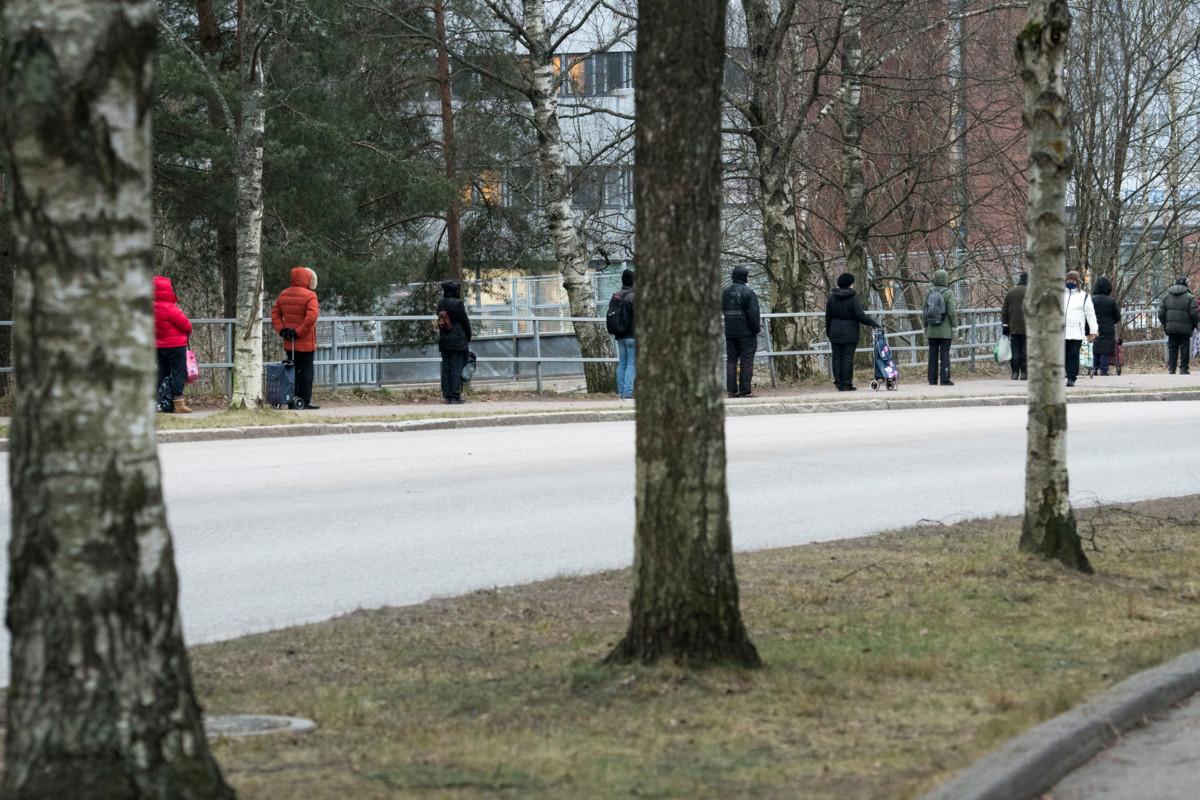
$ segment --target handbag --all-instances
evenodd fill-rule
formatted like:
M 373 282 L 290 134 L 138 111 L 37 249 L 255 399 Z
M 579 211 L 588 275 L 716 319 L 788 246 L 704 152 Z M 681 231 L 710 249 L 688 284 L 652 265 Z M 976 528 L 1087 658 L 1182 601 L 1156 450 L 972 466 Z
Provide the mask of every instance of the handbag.
M 467 356 L 467 360 L 462 370 L 462 380 L 468 383 L 471 381 L 476 370 L 477 357 L 474 352 L 468 351 Z
M 1009 336 L 1001 336 L 993 346 L 993 358 L 997 364 L 1008 362 L 1012 360 L 1012 356 L 1011 341 Z
M 186 382 L 190 384 L 199 380 L 200 372 L 198 361 L 194 352 L 190 348 L 186 352 Z

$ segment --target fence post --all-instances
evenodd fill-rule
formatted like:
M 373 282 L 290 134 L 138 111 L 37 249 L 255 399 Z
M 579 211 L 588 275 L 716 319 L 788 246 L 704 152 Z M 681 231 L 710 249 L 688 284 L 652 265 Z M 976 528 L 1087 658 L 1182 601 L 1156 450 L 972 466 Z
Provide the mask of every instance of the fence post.
M 515 284 L 516 280 L 514 277 L 513 282 L 513 301 L 510 305 L 510 311 L 513 318 L 511 322 L 512 348 L 512 354 L 514 358 L 520 358 L 519 331 L 519 324 L 516 318 L 518 311 L 515 300 Z M 512 361 L 513 371 L 513 377 L 514 381 L 519 381 L 520 377 L 520 361 Z
M 383 325 L 382 321 L 377 320 L 374 322 L 375 334 L 375 355 L 376 361 L 375 368 L 377 389 L 382 389 L 383 385 L 383 369 L 384 365 L 380 361 L 383 357 Z
M 977 315 L 973 313 L 970 316 L 969 338 L 970 348 L 970 371 L 973 372 L 976 370 L 977 319 Z
M 540 337 L 540 321 L 535 318 L 533 322 L 533 328 L 535 347 L 535 356 L 537 360 L 535 364 L 536 370 L 536 390 L 539 395 L 543 392 L 543 377 L 541 356 L 542 357 Z
M 765 320 L 766 324 L 763 326 L 766 334 L 767 356 L 770 380 L 772 388 L 776 388 L 777 382 L 775 360 L 773 355 L 774 351 L 774 347 L 771 332 L 771 318 Z
M 232 320 L 226 320 L 224 324 L 225 328 L 225 336 L 226 360 L 231 364 L 226 370 L 226 391 L 227 399 L 232 400 L 233 390 L 234 364 L 234 328 L 235 322 Z
M 333 391 L 337 391 L 339 387 L 338 327 L 336 319 L 330 322 L 332 327 L 331 338 L 332 363 L 331 368 L 331 387 Z

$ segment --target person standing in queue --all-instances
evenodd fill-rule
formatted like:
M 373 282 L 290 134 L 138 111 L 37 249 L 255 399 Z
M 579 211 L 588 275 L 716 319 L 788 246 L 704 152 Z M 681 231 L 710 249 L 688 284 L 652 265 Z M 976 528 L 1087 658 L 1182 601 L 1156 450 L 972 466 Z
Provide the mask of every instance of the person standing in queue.
M 1006 295 L 1001 312 L 1002 335 L 1010 336 L 1011 354 L 1011 380 L 1027 380 L 1027 338 L 1024 305 L 1027 290 L 1028 276 L 1026 272 L 1021 272 L 1016 285 Z
M 1080 366 L 1080 352 L 1084 340 L 1095 341 L 1098 325 L 1094 306 L 1091 296 L 1082 287 L 1080 274 L 1073 270 L 1066 274 L 1064 293 L 1065 337 L 1065 360 L 1066 384 L 1069 387 L 1075 386 Z
M 439 333 L 438 345 L 441 356 L 441 389 L 444 403 L 461 404 L 462 373 L 467 363 L 472 330 L 465 305 L 461 298 L 461 287 L 457 281 L 445 281 L 440 284 L 444 295 L 437 305 L 437 326 Z
M 187 378 L 186 357 L 189 336 L 193 329 L 190 321 L 180 308 L 169 277 L 154 276 L 155 300 L 154 305 L 160 410 L 175 413 L 192 413 L 183 396 Z
M 1110 361 L 1116 352 L 1117 340 L 1117 327 L 1121 320 L 1121 310 L 1119 302 L 1112 296 L 1113 288 L 1111 281 L 1106 277 L 1101 276 L 1095 281 L 1092 300 L 1097 321 L 1097 336 L 1094 342 L 1095 373 L 1101 376 L 1109 376 Z
M 750 397 L 752 390 L 753 363 L 757 345 L 757 338 L 761 330 L 761 320 L 758 300 L 756 294 L 748 285 L 749 272 L 746 267 L 735 267 L 732 271 L 732 284 L 723 290 L 722 301 L 724 328 L 727 350 L 727 389 L 729 397 Z
M 280 293 L 272 308 L 272 321 L 274 329 L 284 341 L 284 351 L 293 358 L 295 366 L 295 399 L 291 406 L 298 410 L 315 410 L 320 407 L 312 403 L 315 354 L 317 348 L 316 327 L 319 316 L 319 303 L 315 290 L 318 285 L 317 273 L 308 267 L 298 266 L 290 271 L 290 286 Z
M 825 330 L 832 347 L 832 361 L 834 382 L 838 391 L 854 391 L 853 378 L 854 356 L 860 337 L 860 326 L 879 328 L 880 324 L 866 315 L 852 285 L 855 279 L 852 273 L 841 273 L 836 280 L 837 287 L 828 298 L 825 314 Z

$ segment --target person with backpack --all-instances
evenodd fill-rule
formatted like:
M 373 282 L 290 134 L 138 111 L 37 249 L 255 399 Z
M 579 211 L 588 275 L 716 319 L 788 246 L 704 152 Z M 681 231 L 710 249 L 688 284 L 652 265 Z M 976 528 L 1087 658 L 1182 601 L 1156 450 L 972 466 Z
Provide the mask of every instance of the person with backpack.
M 1021 272 L 1016 285 L 1006 295 L 1001 311 L 1002 335 L 1009 336 L 1012 354 L 1010 363 L 1012 380 L 1027 380 L 1027 341 L 1024 304 L 1027 289 L 1028 277 L 1027 272 Z
M 725 288 L 722 295 L 722 305 L 727 355 L 727 389 L 729 397 L 750 397 L 752 390 L 753 363 L 757 345 L 757 338 L 761 330 L 761 320 L 757 294 L 748 286 L 749 270 L 745 267 L 735 267 L 732 271 L 732 284 Z
M 193 413 L 183 397 L 187 374 L 186 359 L 188 340 L 193 328 L 191 322 L 180 308 L 169 277 L 154 276 L 155 299 L 154 308 L 160 410 L 175 413 Z
M 1097 375 L 1108 376 L 1110 360 L 1116 353 L 1116 329 L 1121 319 L 1121 309 L 1118 301 L 1112 297 L 1113 288 L 1110 279 L 1102 276 L 1095 281 L 1092 301 L 1097 321 L 1096 337 L 1094 344 L 1095 367 Z
M 611 296 L 607 312 L 606 321 L 608 333 L 615 337 L 618 353 L 617 382 L 617 394 L 620 399 L 633 399 L 636 368 L 636 353 L 634 333 L 634 274 L 632 270 L 624 269 L 621 276 L 622 288 Z
M 1179 277 L 1160 302 L 1158 316 L 1168 338 L 1168 374 L 1175 374 L 1177 362 L 1180 374 L 1190 374 L 1190 340 L 1193 332 L 1200 324 L 1200 310 L 1198 310 L 1196 297 L 1189 290 L 1186 277 Z
M 441 357 L 441 389 L 444 403 L 462 404 L 461 392 L 463 371 L 467 364 L 469 355 L 469 343 L 472 337 L 471 326 L 461 294 L 460 284 L 456 281 L 445 281 L 441 283 L 444 295 L 437 305 L 438 346 Z
M 295 408 L 315 410 L 320 407 L 312 403 L 315 354 L 317 347 L 316 328 L 319 315 L 319 302 L 315 290 L 318 284 L 317 273 L 308 267 L 298 266 L 290 271 L 290 286 L 280 293 L 272 307 L 272 321 L 274 329 L 283 340 L 285 353 L 293 359 L 295 366 Z
M 953 293 L 949 286 L 949 276 L 947 270 L 939 269 L 934 273 L 932 286 L 926 298 L 923 310 L 923 316 L 929 353 L 927 378 L 930 385 L 938 385 L 939 381 L 944 386 L 954 385 L 951 376 L 950 358 L 951 354 L 951 342 L 958 323 L 956 304 Z
M 859 342 L 861 325 L 880 329 L 880 324 L 866 315 L 852 287 L 855 279 L 852 273 L 843 273 L 837 277 L 836 287 L 828 298 L 825 313 L 825 330 L 832 349 L 832 362 L 834 382 L 838 391 L 854 391 L 853 379 L 854 355 Z
M 1097 335 L 1098 327 L 1094 304 L 1090 295 L 1082 289 L 1080 274 L 1074 270 L 1066 274 L 1064 294 L 1065 338 L 1066 351 L 1065 356 L 1066 386 L 1074 386 L 1079 372 L 1081 347 L 1084 339 L 1094 341 Z

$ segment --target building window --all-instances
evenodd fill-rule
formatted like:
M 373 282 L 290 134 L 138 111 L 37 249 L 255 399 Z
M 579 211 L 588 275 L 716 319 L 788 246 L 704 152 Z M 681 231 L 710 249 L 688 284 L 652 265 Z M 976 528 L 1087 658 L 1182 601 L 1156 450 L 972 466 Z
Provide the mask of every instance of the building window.
M 633 208 L 632 185 L 632 167 L 625 165 L 607 165 L 605 166 L 572 167 L 570 173 L 572 188 L 572 203 L 576 208 L 592 210 L 601 208 L 616 209 Z
M 565 96 L 609 96 L 618 90 L 632 87 L 634 54 L 630 52 L 596 53 L 589 56 L 582 54 L 570 54 L 554 56 L 552 62 L 556 76 L 560 73 L 563 64 L 568 65 L 568 77 L 561 83 L 559 93 Z

